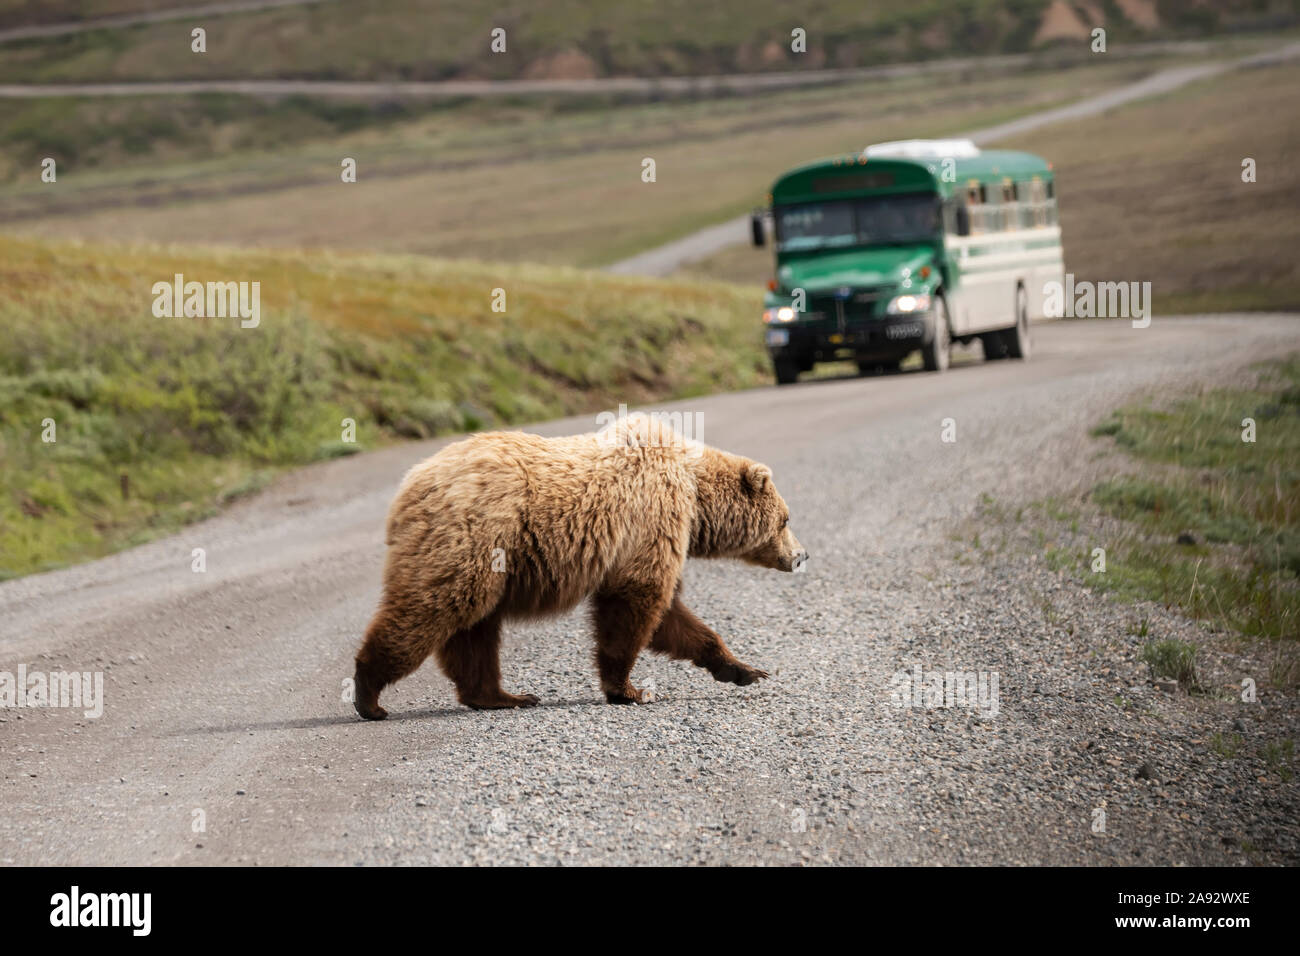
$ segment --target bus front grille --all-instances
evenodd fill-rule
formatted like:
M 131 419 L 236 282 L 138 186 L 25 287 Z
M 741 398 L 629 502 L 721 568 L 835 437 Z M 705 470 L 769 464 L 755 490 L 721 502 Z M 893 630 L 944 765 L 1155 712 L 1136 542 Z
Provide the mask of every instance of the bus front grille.
M 861 321 L 876 318 L 881 315 L 883 294 L 872 291 L 860 291 L 848 298 L 842 299 L 831 297 L 810 297 L 808 310 L 810 319 L 813 315 L 837 320 L 842 311 L 845 322 Z

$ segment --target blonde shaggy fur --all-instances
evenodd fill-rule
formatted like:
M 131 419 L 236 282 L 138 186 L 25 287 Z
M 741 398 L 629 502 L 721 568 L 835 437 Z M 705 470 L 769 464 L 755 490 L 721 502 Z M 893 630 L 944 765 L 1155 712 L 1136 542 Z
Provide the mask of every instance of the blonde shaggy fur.
M 501 687 L 498 654 L 502 620 L 564 612 L 591 597 L 601 685 L 610 703 L 640 702 L 644 695 L 627 680 L 637 655 L 646 648 L 708 668 L 717 679 L 745 685 L 768 675 L 737 661 L 721 639 L 680 603 L 681 574 L 686 557 L 727 557 L 790 572 L 807 557 L 788 528 L 788 511 L 765 466 L 682 437 L 656 419 L 638 413 L 593 434 L 551 439 L 518 432 L 481 433 L 451 445 L 409 470 L 389 511 L 383 596 L 356 659 L 355 703 L 363 718 L 383 719 L 378 692 L 419 667 L 432 653 L 455 684 L 460 702 L 478 709 L 536 704 L 536 696 L 507 694 Z

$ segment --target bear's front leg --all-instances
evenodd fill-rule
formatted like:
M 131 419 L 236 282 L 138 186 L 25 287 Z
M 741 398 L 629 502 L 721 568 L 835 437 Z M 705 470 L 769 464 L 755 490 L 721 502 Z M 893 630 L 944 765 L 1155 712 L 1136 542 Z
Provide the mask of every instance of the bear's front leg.
M 650 587 L 627 586 L 598 592 L 593 599 L 593 615 L 597 642 L 596 661 L 602 687 L 610 704 L 644 703 L 643 692 L 630 683 L 630 673 L 640 652 L 647 646 L 670 601 L 670 595 Z
M 744 664 L 735 658 L 720 636 L 696 617 L 684 604 L 677 593 L 651 639 L 650 650 L 678 659 L 691 660 L 695 665 L 710 671 L 716 680 L 745 686 L 768 677 L 767 672 Z

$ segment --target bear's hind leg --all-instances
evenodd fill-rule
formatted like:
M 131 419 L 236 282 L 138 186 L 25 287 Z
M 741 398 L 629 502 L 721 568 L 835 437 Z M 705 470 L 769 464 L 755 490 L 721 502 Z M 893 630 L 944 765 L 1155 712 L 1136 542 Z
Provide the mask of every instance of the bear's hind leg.
M 665 654 L 675 659 L 685 659 L 710 672 L 716 680 L 745 686 L 768 677 L 767 672 L 745 665 L 733 656 L 720 636 L 696 617 L 684 604 L 678 594 L 664 616 L 650 642 L 650 649 L 655 652 Z
M 354 705 L 359 715 L 368 720 L 383 720 L 388 712 L 378 704 L 380 692 L 387 686 L 416 670 L 427 657 L 436 641 L 436 636 L 397 620 L 394 614 L 381 610 L 371 622 L 355 661 L 354 684 Z
M 501 616 L 499 612 L 493 612 L 473 626 L 456 632 L 437 651 L 440 664 L 447 675 L 456 685 L 458 699 L 465 705 L 475 709 L 493 709 L 534 706 L 540 701 L 532 694 L 518 695 L 507 693 L 501 686 L 499 658 Z

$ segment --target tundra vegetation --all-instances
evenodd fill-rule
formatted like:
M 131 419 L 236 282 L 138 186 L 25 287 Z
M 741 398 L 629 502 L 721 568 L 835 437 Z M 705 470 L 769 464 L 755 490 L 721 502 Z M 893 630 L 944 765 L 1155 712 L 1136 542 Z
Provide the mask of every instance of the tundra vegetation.
M 1118 409 L 1091 431 L 1101 457 L 1087 467 L 1091 476 L 1077 493 L 1038 502 L 1027 512 L 1041 526 L 1038 540 L 1052 566 L 1076 576 L 1084 585 L 1127 601 L 1152 602 L 1176 609 L 1230 640 L 1265 641 L 1272 684 L 1291 688 L 1300 676 L 1300 353 L 1253 368 L 1238 382 L 1173 396 L 1152 395 Z M 1148 640 L 1141 654 L 1153 677 L 1177 679 L 1186 689 L 1201 690 L 1196 647 L 1180 640 Z M 1005 510 L 986 503 L 982 510 L 987 517 L 1006 518 Z M 1149 632 L 1146 618 L 1132 633 L 1145 639 Z
M 410 257 L 221 251 L 0 240 L 0 450 L 0 576 L 18 575 L 100 555 L 169 531 L 264 483 L 275 470 L 393 442 L 511 424 L 764 383 L 769 376 L 747 289 L 699 281 L 648 282 L 553 267 L 501 266 Z M 181 271 L 189 278 L 261 282 L 261 322 L 247 329 L 235 318 L 156 317 L 151 287 Z M 505 312 L 492 311 L 493 288 L 505 289 Z M 355 442 L 345 441 L 344 418 L 355 421 Z

